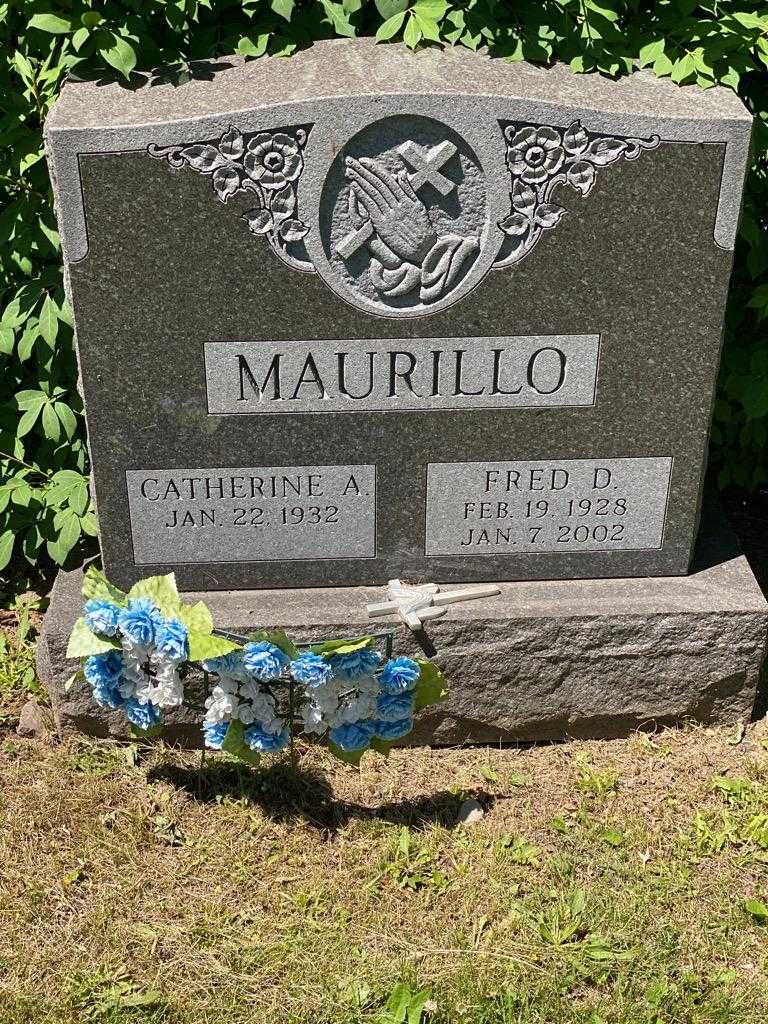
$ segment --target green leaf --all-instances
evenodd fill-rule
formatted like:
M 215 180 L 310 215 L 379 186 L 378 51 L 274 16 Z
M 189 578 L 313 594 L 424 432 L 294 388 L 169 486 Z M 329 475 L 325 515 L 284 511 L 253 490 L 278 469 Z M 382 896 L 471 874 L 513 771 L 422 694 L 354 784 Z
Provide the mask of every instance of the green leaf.
M 226 638 L 208 633 L 203 633 L 189 630 L 189 661 L 202 661 L 222 656 L 236 650 L 240 650 L 240 645 Z
M 375 5 L 380 16 L 386 21 L 390 19 L 397 14 L 404 13 L 408 9 L 410 0 L 375 0 Z
M 249 639 L 256 642 L 261 641 L 265 641 L 275 645 L 292 660 L 299 656 L 299 651 L 284 631 L 280 629 L 273 629 L 271 630 L 261 630 L 249 635 Z
M 4 569 L 9 563 L 11 559 L 13 551 L 15 539 L 15 533 L 11 530 L 5 530 L 0 536 L 0 570 Z
M 254 766 L 259 765 L 260 757 L 258 752 L 251 750 L 244 739 L 245 726 L 239 720 L 232 720 L 229 725 L 221 749 L 226 752 Z
M 750 917 L 759 924 L 764 924 L 768 923 L 768 905 L 760 899 L 746 899 L 743 905 L 745 910 Z
M 422 31 L 416 18 L 410 13 L 405 29 L 403 39 L 406 45 L 412 49 L 416 48 L 422 37 Z
M 53 349 L 55 345 L 58 329 L 58 316 L 56 304 L 48 293 L 45 298 L 39 320 L 40 332 L 49 347 Z
M 375 37 L 378 42 L 382 42 L 390 39 L 396 35 L 400 30 L 406 17 L 405 12 L 398 12 L 381 24 L 376 32 Z
M 440 21 L 445 15 L 450 5 L 444 0 L 417 0 L 417 2 L 412 8 L 412 12 L 419 18 L 424 18 L 436 22 Z
M 639 65 L 641 68 L 652 64 L 664 53 L 665 43 L 665 39 L 660 39 L 647 44 L 640 48 L 639 55 Z
M 164 730 L 163 722 L 159 722 L 145 730 L 140 728 L 132 723 L 129 730 L 131 737 L 143 742 L 149 742 L 160 737 Z
M 66 658 L 81 658 L 96 654 L 104 653 L 119 646 L 118 642 L 105 638 L 100 638 L 89 629 L 84 618 L 80 617 L 75 623 L 67 645 Z
M 9 355 L 13 352 L 15 341 L 15 333 L 13 329 L 9 327 L 0 327 L 0 353 L 7 355 Z
M 415 658 L 421 670 L 414 692 L 415 698 L 415 711 L 442 701 L 447 697 L 447 690 L 444 676 L 440 669 L 427 659 Z
M 374 637 L 370 636 L 357 637 L 359 638 L 330 640 L 319 644 L 313 645 L 310 648 L 313 653 L 328 657 L 335 655 L 350 654 L 370 646 L 374 643 Z
M 85 600 L 96 599 L 110 600 L 122 606 L 127 605 L 127 595 L 108 581 L 104 573 L 93 565 L 89 565 L 85 572 L 82 589 L 82 595 Z
M 277 15 L 283 18 L 287 21 L 290 21 L 295 5 L 295 0 L 270 0 L 270 7 Z
M 200 634 L 210 634 L 214 627 L 213 619 L 209 610 L 203 601 L 199 601 L 193 605 L 187 604 L 183 604 L 180 609 L 177 616 L 180 621 L 185 625 L 190 632 L 194 632 Z
M 51 403 L 46 402 L 42 409 L 42 424 L 44 433 L 47 438 L 53 442 L 58 442 L 61 435 L 61 425 L 58 417 Z
M 151 577 L 138 581 L 128 592 L 128 598 L 145 597 L 150 598 L 156 605 L 162 614 L 167 617 L 177 615 L 181 607 L 181 600 L 179 596 L 174 573 Z
M 35 28 L 50 34 L 66 34 L 71 32 L 72 28 L 72 22 L 66 19 L 52 13 L 42 13 L 33 15 L 28 24 L 30 28 Z
M 346 763 L 355 767 L 359 767 L 360 762 L 363 755 L 368 748 L 356 751 L 344 751 L 331 741 L 329 740 L 328 744 L 330 752 L 338 759 Z
M 100 50 L 101 56 L 127 80 L 136 65 L 137 55 L 132 45 L 125 39 L 121 37 L 114 37 L 114 44 L 110 47 Z
M 241 37 L 237 45 L 236 51 L 240 56 L 251 57 L 261 57 L 266 51 L 270 37 L 269 33 L 263 33 L 257 37 L 255 41 L 248 37 Z
M 54 409 L 68 439 L 73 439 L 77 433 L 78 427 L 78 422 L 77 418 L 69 406 L 65 402 L 58 401 L 53 404 Z
M 412 19 L 416 21 L 422 37 L 428 40 L 438 42 L 440 41 L 440 34 L 437 22 L 431 18 L 419 13 L 417 7 L 412 10 Z

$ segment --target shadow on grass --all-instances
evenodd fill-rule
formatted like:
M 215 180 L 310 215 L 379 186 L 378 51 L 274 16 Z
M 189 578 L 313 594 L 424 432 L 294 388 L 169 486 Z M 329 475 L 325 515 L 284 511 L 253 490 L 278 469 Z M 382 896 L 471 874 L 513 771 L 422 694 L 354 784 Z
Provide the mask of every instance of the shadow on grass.
M 495 799 L 483 791 L 440 792 L 386 803 L 374 807 L 335 798 L 329 783 L 322 773 L 299 766 L 295 768 L 287 762 L 279 762 L 262 770 L 256 770 L 230 763 L 213 763 L 199 769 L 170 765 L 152 768 L 147 777 L 149 782 L 166 782 L 186 792 L 192 799 L 204 803 L 217 802 L 223 799 L 245 800 L 259 807 L 273 821 L 287 823 L 301 821 L 332 834 L 352 819 L 373 821 L 380 820 L 407 826 L 416 830 L 437 823 L 449 828 L 456 824 L 458 811 L 464 799 L 475 798 L 487 811 Z

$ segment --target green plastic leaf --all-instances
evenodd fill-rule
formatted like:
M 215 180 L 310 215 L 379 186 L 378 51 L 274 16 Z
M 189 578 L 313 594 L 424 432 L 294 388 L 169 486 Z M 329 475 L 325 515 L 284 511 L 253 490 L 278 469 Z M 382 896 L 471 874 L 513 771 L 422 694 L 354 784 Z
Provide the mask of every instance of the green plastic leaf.
M 66 658 L 81 658 L 96 654 L 104 653 L 119 646 L 118 642 L 105 638 L 100 638 L 89 629 L 83 617 L 76 621 L 69 639 L 66 654 Z
M 386 758 L 388 758 L 392 748 L 395 744 L 395 741 L 386 741 L 375 737 L 370 740 L 370 749 L 374 750 L 382 755 Z
M 259 764 L 260 756 L 258 752 L 252 750 L 244 740 L 245 726 L 239 720 L 232 720 L 229 725 L 221 749 L 247 763 L 255 766 Z
M 132 738 L 136 739 L 143 742 L 150 742 L 160 737 L 164 730 L 163 722 L 159 722 L 145 730 L 140 728 L 132 723 L 129 732 Z
M 179 596 L 174 572 L 166 575 L 150 577 L 139 581 L 128 591 L 128 598 L 145 597 L 150 598 L 156 605 L 162 614 L 167 617 L 177 615 L 181 607 L 181 600 Z
M 374 637 L 370 636 L 364 636 L 359 638 L 331 640 L 319 644 L 313 645 L 310 648 L 313 653 L 328 657 L 335 655 L 342 655 L 356 652 L 372 645 L 375 641 Z
M 238 644 L 224 637 L 202 632 L 189 630 L 189 661 L 201 661 L 219 657 L 241 648 Z
M 35 28 L 50 34 L 66 34 L 72 31 L 72 22 L 66 19 L 52 13 L 40 13 L 34 15 L 30 20 L 28 24 L 30 28 Z
M 329 740 L 328 746 L 331 753 L 338 759 L 346 763 L 355 767 L 359 767 L 361 759 L 368 747 L 355 751 L 344 751 L 331 741 Z
M 447 692 L 444 676 L 440 669 L 427 659 L 415 658 L 421 670 L 414 692 L 415 698 L 415 711 L 440 702 L 446 698 Z
M 200 601 L 192 605 L 182 605 L 177 616 L 180 621 L 186 626 L 189 631 L 202 634 L 210 634 L 214 627 L 213 620 L 210 612 L 204 602 Z
M 249 640 L 256 642 L 265 641 L 275 645 L 292 660 L 299 656 L 299 651 L 284 631 L 280 629 L 273 629 L 269 630 L 260 630 L 249 635 Z
M 136 65 L 137 55 L 132 45 L 122 37 L 114 37 L 114 45 L 105 49 L 100 50 L 101 56 L 127 80 Z

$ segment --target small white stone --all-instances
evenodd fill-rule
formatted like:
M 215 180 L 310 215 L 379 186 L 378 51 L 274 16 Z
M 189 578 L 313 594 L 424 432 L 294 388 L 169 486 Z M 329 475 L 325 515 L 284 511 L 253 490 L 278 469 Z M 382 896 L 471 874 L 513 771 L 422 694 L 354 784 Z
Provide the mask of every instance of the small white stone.
M 470 826 L 479 823 L 483 818 L 485 813 L 482 807 L 478 801 L 470 798 L 464 801 L 459 809 L 457 820 L 458 825 Z

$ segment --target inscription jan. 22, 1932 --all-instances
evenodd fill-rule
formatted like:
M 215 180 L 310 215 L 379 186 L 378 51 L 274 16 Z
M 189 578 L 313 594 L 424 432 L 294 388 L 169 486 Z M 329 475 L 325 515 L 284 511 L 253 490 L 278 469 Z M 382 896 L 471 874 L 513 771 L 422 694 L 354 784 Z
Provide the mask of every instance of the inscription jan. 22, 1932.
M 375 466 L 369 465 L 258 468 L 226 468 L 126 471 L 126 477 L 135 561 L 137 565 L 163 563 L 255 561 L 376 557 L 375 507 Z
M 463 554 L 490 555 L 512 550 L 522 552 L 638 550 L 662 547 L 668 488 L 672 465 L 672 458 L 620 458 L 604 460 L 587 459 L 493 463 L 459 463 L 429 464 L 427 473 L 426 548 L 427 555 Z

